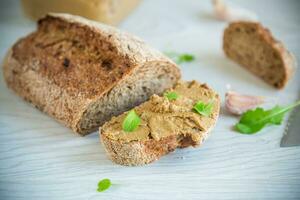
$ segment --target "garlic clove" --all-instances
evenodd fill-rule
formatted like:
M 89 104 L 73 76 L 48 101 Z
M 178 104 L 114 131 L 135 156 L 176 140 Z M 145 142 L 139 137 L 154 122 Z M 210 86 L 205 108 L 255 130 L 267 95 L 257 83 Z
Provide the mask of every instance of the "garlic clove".
M 212 2 L 214 9 L 214 14 L 217 19 L 224 21 L 230 21 L 228 22 L 241 20 L 254 21 L 258 21 L 258 18 L 256 14 L 248 10 L 242 8 L 236 7 L 229 7 L 229 6 L 225 4 L 223 0 L 212 0 Z
M 232 91 L 228 91 L 225 95 L 225 107 L 229 112 L 233 114 L 240 115 L 246 111 L 250 109 L 252 109 L 264 103 L 265 103 L 265 97 L 257 96 L 253 96 L 240 94 L 236 92 Z

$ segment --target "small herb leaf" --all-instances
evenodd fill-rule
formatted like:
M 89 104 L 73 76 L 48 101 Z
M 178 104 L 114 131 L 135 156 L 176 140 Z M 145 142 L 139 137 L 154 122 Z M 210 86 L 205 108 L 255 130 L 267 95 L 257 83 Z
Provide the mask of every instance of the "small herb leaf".
M 180 64 L 186 62 L 191 62 L 196 58 L 193 55 L 185 53 L 181 54 L 172 52 L 166 52 L 165 54 L 169 57 L 175 62 L 178 64 Z
M 97 192 L 98 190 L 98 192 L 102 192 L 106 190 L 111 186 L 111 182 L 110 179 L 101 179 L 103 180 L 99 181 L 98 186 Z
M 276 106 L 274 108 L 267 110 L 262 109 L 264 108 L 257 108 L 253 110 L 250 110 L 244 113 L 241 118 L 239 122 L 235 125 L 236 130 L 244 134 L 253 134 L 259 131 L 265 127 L 265 126 L 273 124 L 276 125 L 280 125 L 283 119 L 285 114 L 293 108 L 299 105 L 300 105 L 300 101 L 299 101 L 295 103 L 286 107 Z
M 195 107 L 193 107 L 195 111 L 204 116 L 209 116 L 211 114 L 213 107 L 213 102 L 210 102 L 206 104 L 202 101 L 198 101 L 194 106 Z
M 131 132 L 137 129 L 140 124 L 141 120 L 139 116 L 136 114 L 134 110 L 131 110 L 127 115 L 124 120 L 122 126 L 123 130 L 127 132 Z
M 175 100 L 180 96 L 175 92 L 167 92 L 163 95 L 167 98 L 169 99 L 167 100 Z
M 178 63 L 189 62 L 193 61 L 195 59 L 193 55 L 189 54 L 183 54 L 179 56 L 178 59 Z

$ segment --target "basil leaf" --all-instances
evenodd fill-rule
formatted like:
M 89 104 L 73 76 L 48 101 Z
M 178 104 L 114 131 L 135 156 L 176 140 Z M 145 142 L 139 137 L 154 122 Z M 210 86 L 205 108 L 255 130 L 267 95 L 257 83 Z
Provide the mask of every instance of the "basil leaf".
M 167 98 L 169 99 L 167 100 L 175 100 L 180 96 L 175 92 L 168 92 L 163 95 Z
M 131 132 L 137 129 L 140 124 L 141 120 L 139 116 L 136 114 L 134 110 L 131 110 L 127 115 L 124 120 L 122 124 L 122 126 L 123 130 L 127 132 Z
M 193 61 L 195 59 L 193 55 L 189 54 L 181 54 L 178 58 L 178 62 L 177 60 L 178 63 L 189 62 Z
M 99 181 L 98 186 L 97 192 L 98 190 L 98 192 L 102 192 L 106 190 L 111 186 L 111 182 L 110 179 L 101 179 L 103 180 Z
M 204 116 L 209 116 L 211 114 L 213 107 L 213 102 L 210 102 L 206 104 L 202 101 L 198 101 L 194 106 L 193 109 L 200 114 Z

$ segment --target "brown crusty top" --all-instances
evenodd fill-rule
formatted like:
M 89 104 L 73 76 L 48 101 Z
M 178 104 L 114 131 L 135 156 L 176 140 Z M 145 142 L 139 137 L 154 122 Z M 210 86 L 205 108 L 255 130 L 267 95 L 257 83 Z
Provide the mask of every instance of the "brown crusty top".
M 30 69 L 36 71 L 51 82 L 63 89 L 65 89 L 69 95 L 82 96 L 91 99 L 107 92 L 128 74 L 132 73 L 135 68 L 142 63 L 154 60 L 168 61 L 162 55 L 146 45 L 138 39 L 126 33 L 122 33 L 114 28 L 101 24 L 92 22 L 80 17 L 71 17 L 67 14 L 51 14 L 38 21 L 38 30 L 26 37 L 18 41 L 13 47 L 13 57 L 20 63 L 24 70 Z M 149 51 L 139 51 L 141 46 L 149 48 Z

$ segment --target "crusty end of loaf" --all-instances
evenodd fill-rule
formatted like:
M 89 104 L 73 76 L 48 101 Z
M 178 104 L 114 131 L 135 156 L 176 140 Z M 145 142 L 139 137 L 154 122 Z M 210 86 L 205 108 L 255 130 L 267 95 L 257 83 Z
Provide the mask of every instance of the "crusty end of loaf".
M 284 47 L 282 43 L 274 39 L 269 30 L 264 28 L 260 23 L 254 22 L 241 21 L 232 23 L 224 30 L 223 46 L 223 50 L 228 57 L 241 65 L 254 74 L 262 78 L 266 82 L 279 89 L 284 88 L 294 72 L 296 66 L 295 59 L 288 50 Z
M 38 21 L 38 30 L 19 40 L 9 52 L 4 62 L 3 71 L 7 85 L 24 99 L 81 135 L 85 135 L 95 130 L 112 116 L 124 111 L 144 101 L 154 93 L 160 93 L 164 90 L 173 86 L 180 77 L 180 72 L 175 63 L 134 36 L 111 27 L 76 16 L 65 14 L 51 14 Z

